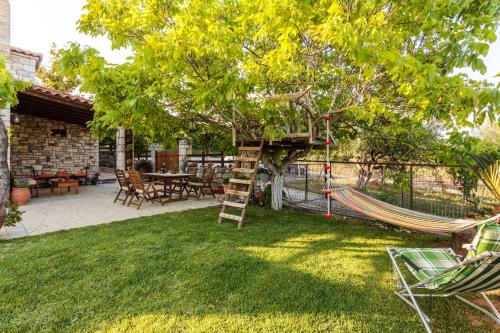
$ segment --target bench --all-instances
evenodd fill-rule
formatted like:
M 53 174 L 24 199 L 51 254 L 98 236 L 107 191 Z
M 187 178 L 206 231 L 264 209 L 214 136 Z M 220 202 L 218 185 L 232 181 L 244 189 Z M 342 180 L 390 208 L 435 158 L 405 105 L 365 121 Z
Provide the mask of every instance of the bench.
M 55 187 L 57 190 L 57 195 L 61 195 L 61 190 L 62 188 L 66 188 L 69 193 L 71 188 L 75 188 L 75 194 L 79 194 L 79 181 L 77 180 L 68 180 L 52 179 L 51 182 L 51 193 L 53 193 Z

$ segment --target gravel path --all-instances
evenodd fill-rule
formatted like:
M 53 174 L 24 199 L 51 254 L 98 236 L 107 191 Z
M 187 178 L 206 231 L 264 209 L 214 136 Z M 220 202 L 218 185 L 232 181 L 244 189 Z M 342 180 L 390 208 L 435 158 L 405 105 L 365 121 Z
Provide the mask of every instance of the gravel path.
M 23 221 L 15 226 L 0 229 L 0 239 L 9 239 L 42 234 L 63 230 L 107 223 L 145 216 L 149 216 L 169 212 L 174 212 L 220 205 L 219 201 L 210 196 L 206 196 L 199 200 L 192 198 L 186 201 L 169 202 L 162 206 L 158 203 L 154 204 L 144 201 L 140 211 L 133 207 L 122 206 L 121 202 L 112 203 L 117 192 L 116 184 L 102 184 L 94 186 L 81 186 L 79 195 L 65 192 L 62 196 L 51 195 L 49 189 L 41 189 L 39 198 L 33 198 L 28 205 L 19 207 L 23 212 Z

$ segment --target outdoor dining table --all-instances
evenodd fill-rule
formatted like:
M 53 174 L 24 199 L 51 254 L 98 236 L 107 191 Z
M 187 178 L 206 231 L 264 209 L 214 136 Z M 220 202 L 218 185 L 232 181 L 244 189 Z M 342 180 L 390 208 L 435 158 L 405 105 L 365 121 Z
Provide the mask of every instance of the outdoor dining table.
M 155 173 L 142 173 L 141 176 L 147 177 L 151 180 L 161 182 L 163 183 L 164 191 L 165 196 L 167 196 L 169 201 L 188 200 L 187 192 L 187 183 L 192 175 L 188 173 L 165 173 L 157 172 Z M 177 198 L 173 198 L 172 195 L 177 194 L 180 196 Z M 186 193 L 186 198 L 183 197 L 184 190 Z M 176 180 L 179 182 L 174 185 L 174 180 Z M 180 186 L 177 190 L 175 185 Z

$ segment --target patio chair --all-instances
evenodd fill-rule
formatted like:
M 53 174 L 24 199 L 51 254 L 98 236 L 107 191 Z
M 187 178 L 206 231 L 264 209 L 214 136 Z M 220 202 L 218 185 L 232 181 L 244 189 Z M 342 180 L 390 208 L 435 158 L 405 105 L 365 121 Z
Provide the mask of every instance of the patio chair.
M 159 192 L 163 192 L 163 189 L 153 183 L 144 183 L 139 172 L 135 170 L 129 170 L 129 180 L 132 189 L 129 202 L 127 206 L 136 206 L 138 210 L 139 210 L 144 200 L 150 201 L 152 202 L 156 201 L 163 205 L 163 203 L 160 198 Z M 139 202 L 133 203 L 134 198 Z
M 200 199 L 201 195 L 205 196 L 204 190 L 208 188 L 215 199 L 215 194 L 212 187 L 212 183 L 215 172 L 215 168 L 209 166 L 204 169 L 201 179 L 197 180 L 190 180 L 187 184 L 188 192 L 187 196 L 190 196 L 191 191 L 195 192 L 197 199 Z
M 133 194 L 133 190 L 124 170 L 119 169 L 115 169 L 114 172 L 116 176 L 118 182 L 119 188 L 118 194 L 116 196 L 113 202 L 114 204 L 118 201 L 123 201 L 122 205 L 125 205 L 129 196 Z M 121 200 L 120 196 L 123 192 L 125 194 L 125 198 Z
M 189 181 L 194 181 L 195 177 L 196 179 L 197 166 L 188 166 L 186 170 L 186 173 L 190 175 L 189 180 L 178 180 L 176 179 L 172 180 L 173 190 L 173 192 L 177 192 L 182 193 L 187 187 Z
M 388 252 L 393 264 L 395 278 L 397 282 L 395 294 L 417 311 L 427 331 L 432 332 L 429 318 L 422 310 L 417 301 L 417 297 L 454 297 L 492 318 L 496 323 L 500 323 L 500 314 L 484 292 L 500 289 L 500 224 L 485 224 L 480 227 L 472 244 L 468 247 L 470 251 L 464 260 L 451 249 L 407 248 L 387 248 Z M 476 293 L 483 298 L 487 308 L 480 306 L 465 298 L 464 293 Z M 406 280 L 401 268 L 398 264 L 398 258 L 404 263 L 417 282 L 410 284 Z

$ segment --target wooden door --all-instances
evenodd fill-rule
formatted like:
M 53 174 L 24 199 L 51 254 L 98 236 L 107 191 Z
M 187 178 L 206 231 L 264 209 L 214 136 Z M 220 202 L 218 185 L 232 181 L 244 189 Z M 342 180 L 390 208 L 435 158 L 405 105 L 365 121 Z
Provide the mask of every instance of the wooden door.
M 179 155 L 178 150 L 169 150 L 167 151 L 156 151 L 155 155 L 155 159 L 156 171 L 160 171 L 162 169 L 163 165 L 165 165 L 168 171 L 179 171 Z

